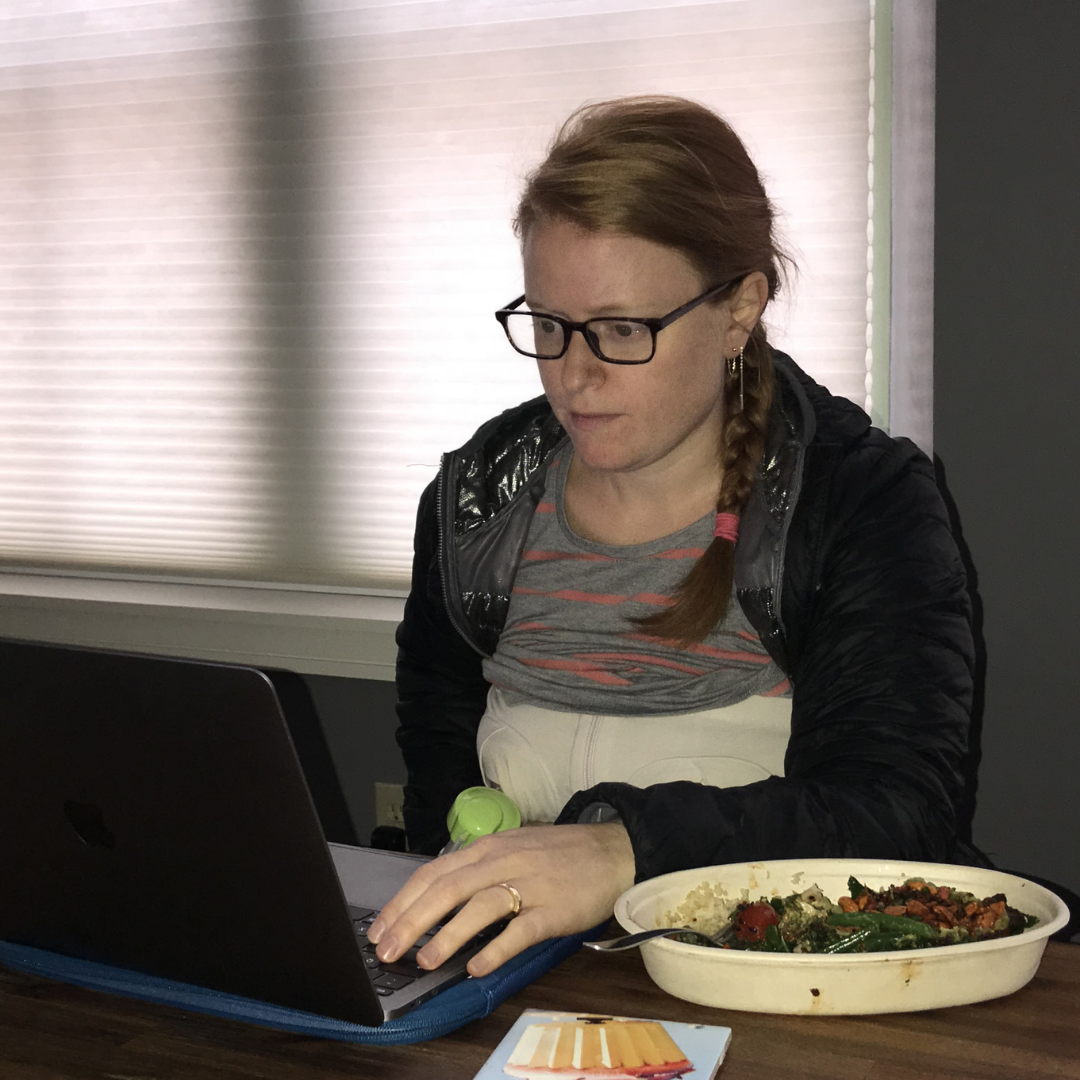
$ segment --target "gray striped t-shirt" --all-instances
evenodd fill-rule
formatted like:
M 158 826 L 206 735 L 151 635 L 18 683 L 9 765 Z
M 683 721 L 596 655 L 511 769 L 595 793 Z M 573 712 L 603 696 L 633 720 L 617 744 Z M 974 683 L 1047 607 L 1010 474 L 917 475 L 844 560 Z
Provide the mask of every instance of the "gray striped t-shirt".
M 711 541 L 715 515 L 708 515 L 676 533 L 645 544 L 614 546 L 592 542 L 573 534 L 565 518 L 564 491 L 572 450 L 568 445 L 549 466 L 544 495 L 534 514 L 512 591 L 507 620 L 494 657 L 484 661 L 484 677 L 509 695 L 557 710 L 623 716 L 681 713 L 732 705 L 753 695 L 790 696 L 790 684 L 766 651 L 734 596 L 722 623 L 700 644 L 678 643 L 642 633 L 628 620 L 670 604 L 675 588 Z

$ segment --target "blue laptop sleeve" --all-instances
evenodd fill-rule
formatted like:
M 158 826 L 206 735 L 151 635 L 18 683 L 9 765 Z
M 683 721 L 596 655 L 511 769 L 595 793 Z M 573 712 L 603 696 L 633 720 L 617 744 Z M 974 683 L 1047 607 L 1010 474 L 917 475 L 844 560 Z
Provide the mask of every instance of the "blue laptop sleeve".
M 197 1012 L 325 1038 L 381 1045 L 417 1043 L 445 1035 L 472 1021 L 484 1017 L 508 997 L 517 992 L 602 932 L 603 925 L 588 932 L 544 941 L 518 955 L 487 976 L 466 979 L 400 1017 L 376 1027 L 355 1024 L 153 976 L 7 942 L 0 942 L 0 961 L 10 968 L 86 987 Z

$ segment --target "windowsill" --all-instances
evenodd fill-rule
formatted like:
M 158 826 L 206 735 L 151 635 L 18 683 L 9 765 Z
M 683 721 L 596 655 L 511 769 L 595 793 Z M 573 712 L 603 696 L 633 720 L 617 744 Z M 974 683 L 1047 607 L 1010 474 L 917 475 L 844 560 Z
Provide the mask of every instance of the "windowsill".
M 289 669 L 302 673 L 393 681 L 396 653 L 394 633 L 403 615 L 405 597 L 225 584 L 194 584 L 5 572 L 0 574 L 0 636 Z

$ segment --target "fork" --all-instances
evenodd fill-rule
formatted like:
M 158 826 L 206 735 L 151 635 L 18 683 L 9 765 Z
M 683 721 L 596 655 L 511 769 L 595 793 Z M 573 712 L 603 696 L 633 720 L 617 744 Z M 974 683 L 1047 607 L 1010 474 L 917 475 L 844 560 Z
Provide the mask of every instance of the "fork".
M 703 943 L 712 946 L 719 946 L 719 941 L 713 937 L 691 928 L 685 927 L 669 927 L 649 930 L 606 940 L 584 942 L 584 947 L 600 952 L 616 952 L 636 947 L 654 938 L 670 936 L 678 934 L 688 934 L 701 939 Z

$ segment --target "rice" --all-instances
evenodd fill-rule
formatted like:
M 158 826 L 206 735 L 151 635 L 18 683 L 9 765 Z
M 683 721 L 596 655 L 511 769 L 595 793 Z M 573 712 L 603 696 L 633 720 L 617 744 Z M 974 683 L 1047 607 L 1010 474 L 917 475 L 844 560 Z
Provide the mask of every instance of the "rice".
M 723 886 L 714 886 L 708 882 L 702 882 L 686 896 L 679 905 L 656 918 L 656 927 L 689 927 L 711 936 L 728 926 L 738 904 L 749 900 L 749 890 L 744 888 L 738 898 L 729 898 Z

